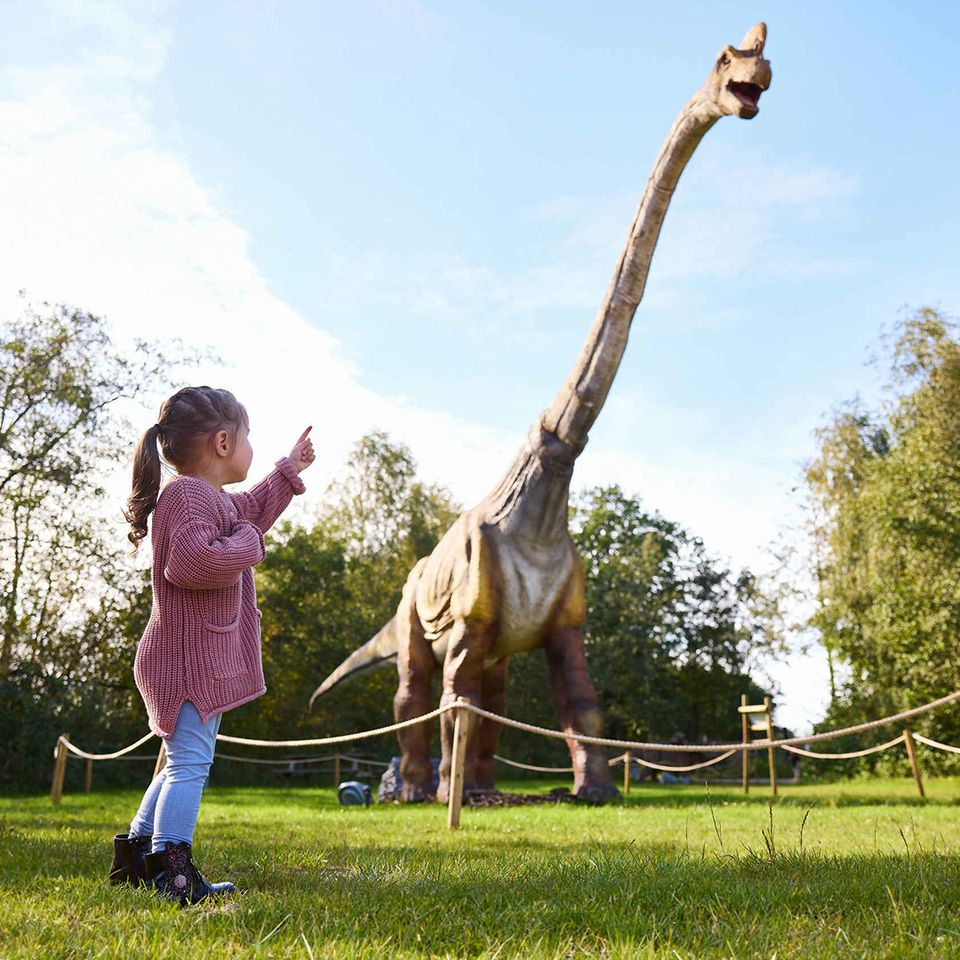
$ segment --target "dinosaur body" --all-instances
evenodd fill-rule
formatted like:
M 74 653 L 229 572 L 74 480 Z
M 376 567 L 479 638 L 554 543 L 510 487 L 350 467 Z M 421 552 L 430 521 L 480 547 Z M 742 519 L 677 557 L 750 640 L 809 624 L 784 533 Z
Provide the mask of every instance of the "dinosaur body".
M 605 298 L 568 380 L 539 420 L 502 480 L 480 504 L 460 516 L 429 556 L 419 561 L 409 575 L 395 616 L 382 630 L 340 665 L 315 692 L 314 699 L 357 671 L 396 659 L 399 683 L 394 705 L 397 721 L 413 718 L 431 710 L 430 681 L 435 669 L 443 669 L 442 704 L 461 696 L 495 713 L 503 713 L 507 661 L 511 655 L 542 647 L 547 655 L 554 697 L 562 727 L 567 733 L 601 736 L 602 718 L 585 660 L 582 635 L 585 613 L 583 569 L 568 529 L 569 488 L 574 465 L 608 393 L 625 348 L 632 319 L 641 297 L 661 225 L 681 172 L 706 131 L 723 115 L 755 116 L 760 94 L 770 85 L 770 64 L 762 57 L 767 28 L 760 23 L 748 33 L 739 49 L 725 46 L 707 80 L 677 118 L 657 158 Z M 404 801 L 430 798 L 429 724 L 421 724 L 399 731 Z M 597 801 L 617 796 L 602 749 L 567 740 L 574 771 L 574 791 L 582 798 Z M 499 726 L 483 719 L 468 741 L 464 778 L 466 788 L 492 789 Z M 441 721 L 442 755 L 437 800 L 446 801 L 448 795 L 453 719 L 446 713 Z

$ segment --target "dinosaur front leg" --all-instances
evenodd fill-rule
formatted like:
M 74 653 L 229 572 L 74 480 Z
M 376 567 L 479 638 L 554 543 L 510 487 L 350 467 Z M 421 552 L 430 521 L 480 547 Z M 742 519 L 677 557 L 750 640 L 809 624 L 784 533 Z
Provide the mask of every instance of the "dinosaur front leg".
M 431 710 L 431 679 L 435 666 L 434 657 L 413 604 L 402 604 L 397 617 L 398 651 L 397 665 L 399 682 L 394 701 L 394 715 L 397 722 L 423 715 Z M 398 730 L 397 737 L 401 750 L 400 772 L 402 779 L 401 800 L 406 803 L 433 799 L 432 766 L 430 757 L 431 721 Z
M 597 737 L 602 736 L 603 720 L 594 688 L 589 676 L 584 650 L 582 632 L 579 627 L 569 627 L 552 632 L 548 637 L 545 646 L 551 677 L 554 698 L 562 728 L 567 733 L 576 733 Z M 572 739 L 567 741 L 574 772 L 574 792 L 577 797 L 593 802 L 601 802 L 619 798 L 619 792 L 612 783 L 609 766 L 602 748 L 584 744 Z
M 483 677 L 486 655 L 493 637 L 492 626 L 471 621 L 457 620 L 453 627 L 444 664 L 442 706 L 451 703 L 460 697 L 478 706 L 482 704 Z M 449 798 L 449 786 L 455 718 L 451 710 L 441 716 L 442 749 L 439 784 L 436 797 L 439 802 L 446 803 Z M 475 718 L 471 715 L 471 730 L 467 740 L 464 771 L 464 790 L 476 789 L 477 742 Z
M 502 728 L 499 723 L 483 718 L 479 720 L 477 736 L 476 787 L 482 790 L 494 790 L 496 777 L 494 756 L 497 751 Z M 508 658 L 503 658 L 485 670 L 482 677 L 482 705 L 485 710 L 505 716 L 505 692 Z

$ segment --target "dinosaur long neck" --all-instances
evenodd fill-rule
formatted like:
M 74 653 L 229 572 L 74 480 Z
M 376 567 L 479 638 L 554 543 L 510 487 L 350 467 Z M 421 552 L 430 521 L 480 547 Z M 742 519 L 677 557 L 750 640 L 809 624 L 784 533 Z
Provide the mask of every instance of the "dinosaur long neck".
M 544 544 L 567 535 L 568 492 L 574 463 L 585 445 L 591 427 L 603 405 L 622 358 L 633 317 L 643 294 L 652 256 L 671 197 L 684 168 L 704 135 L 720 116 L 698 92 L 678 115 L 657 157 L 608 290 L 572 372 L 550 408 L 545 411 L 507 472 L 485 501 L 487 519 L 505 528 L 524 530 L 525 535 Z
M 588 434 L 604 403 L 622 358 L 633 317 L 643 294 L 653 254 L 667 209 L 681 174 L 702 138 L 719 117 L 698 91 L 677 117 L 662 147 L 653 167 L 607 293 L 574 367 L 549 409 L 542 414 L 540 424 L 543 429 L 579 452 L 586 443 Z
M 498 525 L 504 532 L 514 535 L 521 531 L 526 540 L 546 548 L 569 536 L 567 520 L 570 482 L 577 453 L 536 425 L 496 488 L 483 501 L 485 520 Z

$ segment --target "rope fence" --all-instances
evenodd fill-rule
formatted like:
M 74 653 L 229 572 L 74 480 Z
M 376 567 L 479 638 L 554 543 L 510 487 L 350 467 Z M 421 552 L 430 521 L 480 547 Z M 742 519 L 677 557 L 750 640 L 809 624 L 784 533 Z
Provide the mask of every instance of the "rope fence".
M 854 733 L 862 732 L 916 716 L 960 699 L 960 690 L 916 708 L 912 708 L 890 716 L 839 729 L 801 737 L 756 740 L 748 743 L 736 742 L 699 744 L 695 745 L 622 740 L 589 736 L 546 728 L 500 716 L 465 701 L 448 705 L 423 718 L 424 719 L 458 706 L 475 715 L 515 729 L 554 739 L 569 740 L 587 744 L 635 750 L 654 750 L 666 752 L 710 752 L 766 750 L 772 747 L 782 747 L 827 740 Z
M 290 758 L 281 760 L 271 760 L 259 758 L 244 757 L 240 756 L 222 753 L 218 751 L 213 754 L 217 758 L 256 765 L 285 766 L 289 767 L 293 763 L 305 765 L 317 763 L 328 762 L 335 759 L 337 755 L 333 754 L 321 757 Z
M 913 733 L 913 739 L 922 743 L 927 746 L 943 751 L 955 754 L 960 754 L 960 747 L 948 745 L 925 737 L 919 734 Z
M 715 765 L 733 756 L 737 751 L 731 749 L 712 759 L 699 763 L 683 766 L 659 764 L 639 757 L 630 756 L 630 762 L 636 763 L 640 766 L 659 771 L 668 772 L 690 772 Z
M 218 735 L 216 740 L 239 745 L 270 748 L 336 745 L 381 736 L 433 720 L 449 712 L 454 712 L 454 734 L 448 824 L 452 828 L 458 827 L 466 742 L 472 717 L 484 718 L 500 725 L 550 739 L 621 749 L 625 752 L 608 760 L 610 767 L 623 763 L 625 792 L 629 792 L 630 773 L 634 764 L 661 772 L 684 773 L 714 766 L 739 753 L 744 757 L 744 782 L 746 790 L 746 759 L 751 751 L 768 750 L 771 762 L 771 784 L 775 786 L 772 765 L 774 747 L 797 756 L 821 760 L 851 759 L 876 754 L 904 743 L 920 796 L 925 796 L 914 749 L 915 741 L 933 749 L 960 755 L 960 748 L 913 733 L 909 728 L 887 742 L 859 750 L 840 753 L 825 753 L 800 748 L 800 744 L 816 743 L 900 722 L 960 700 L 960 690 L 931 702 L 875 720 L 806 736 L 777 739 L 769 736 L 750 741 L 745 732 L 744 742 L 689 744 L 631 741 L 583 735 L 568 731 L 553 730 L 495 714 L 460 698 L 418 717 L 377 728 L 337 736 L 288 740 L 268 740 Z M 51 802 L 59 804 L 62 794 L 67 758 L 72 756 L 86 760 L 85 790 L 90 793 L 93 761 L 126 760 L 147 760 L 151 757 L 126 756 L 156 735 L 151 731 L 132 744 L 111 753 L 89 753 L 73 744 L 66 733 L 59 735 L 55 747 Z M 335 782 L 340 780 L 341 762 L 372 767 L 389 767 L 387 762 L 340 753 L 314 757 L 291 757 L 278 761 L 216 752 L 214 756 L 230 761 L 269 766 L 284 766 L 300 774 L 307 765 L 334 762 Z M 636 754 L 647 751 L 686 753 L 718 753 L 712 758 L 698 763 L 679 765 L 657 763 Z M 523 763 L 495 754 L 494 760 L 514 768 L 543 773 L 571 773 L 574 767 L 548 767 Z M 153 775 L 157 775 L 166 761 L 162 742 Z M 765 708 L 741 706 L 740 713 L 760 712 Z M 767 730 L 772 733 L 767 700 Z
M 534 772 L 551 773 L 573 773 L 573 766 L 563 767 L 548 767 L 533 765 L 511 760 L 499 755 L 494 755 L 494 759 L 508 766 L 515 768 Z M 617 762 L 618 758 L 614 758 L 608 765 L 612 766 Z
M 905 734 L 901 735 L 885 743 L 866 748 L 861 750 L 842 753 L 824 753 L 805 750 L 791 746 L 782 747 L 786 752 L 808 758 L 834 760 L 858 758 L 883 751 L 904 742 Z M 914 739 L 920 739 L 919 735 L 914 734 Z
M 70 742 L 65 735 L 61 735 L 57 742 L 58 745 L 62 743 L 70 753 L 81 758 L 93 761 L 104 761 L 118 759 L 131 752 L 151 739 L 155 735 L 150 732 L 134 743 L 116 752 L 103 754 L 93 754 L 83 751 Z

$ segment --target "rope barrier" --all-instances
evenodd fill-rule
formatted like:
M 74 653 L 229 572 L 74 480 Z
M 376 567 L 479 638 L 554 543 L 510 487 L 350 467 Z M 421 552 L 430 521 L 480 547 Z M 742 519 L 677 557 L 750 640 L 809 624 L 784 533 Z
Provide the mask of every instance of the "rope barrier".
M 904 742 L 905 738 L 903 734 L 885 743 L 857 751 L 842 753 L 823 753 L 805 750 L 790 746 L 783 746 L 782 749 L 792 754 L 817 759 L 850 759 L 865 756 L 883 751 Z M 919 735 L 914 734 L 915 739 L 920 739 Z
M 390 766 L 390 762 L 379 761 L 377 760 L 351 756 L 345 754 L 341 754 L 339 759 L 361 764 L 386 768 Z
M 387 726 L 340 736 L 297 740 L 276 741 L 234 737 L 221 734 L 217 734 L 217 739 L 222 741 L 241 745 L 271 747 L 291 746 L 314 746 L 327 745 L 374 737 L 416 725 L 433 719 L 463 704 L 450 703 L 421 716 Z
M 297 757 L 278 760 L 271 760 L 258 758 L 244 757 L 218 752 L 213 755 L 217 758 L 233 761 L 264 765 L 289 766 L 293 764 L 302 765 L 327 762 L 335 760 L 338 756 L 341 761 L 347 761 L 365 765 L 382 767 L 386 768 L 390 763 L 340 754 L 334 754 L 317 757 Z M 156 758 L 146 758 L 152 760 Z
M 57 740 L 57 744 L 63 744 L 68 751 L 81 758 L 92 760 L 110 760 L 117 759 L 132 751 L 146 742 L 154 736 L 153 732 L 149 732 L 139 740 L 132 744 L 120 750 L 113 753 L 103 754 L 92 754 L 84 751 L 77 747 L 61 735 Z
M 662 765 L 636 757 L 631 757 L 632 762 L 647 768 L 663 771 L 687 772 L 711 766 L 726 760 L 736 752 L 731 750 L 726 752 L 719 756 L 705 762 L 684 766 Z M 548 773 L 566 773 L 573 772 L 573 767 L 545 767 L 517 762 L 495 754 L 494 759 L 509 766 L 530 771 Z M 612 767 L 619 763 L 624 763 L 626 754 L 622 754 L 608 760 L 608 765 Z M 694 752 L 692 747 L 689 752 Z
M 662 765 L 636 757 L 632 757 L 632 761 L 644 767 L 660 771 L 671 772 L 688 772 L 708 767 L 719 763 L 734 755 L 737 751 L 729 750 L 719 756 L 707 761 L 691 765 L 682 766 Z
M 903 742 L 903 735 L 883 745 L 845 754 L 822 754 L 796 749 L 797 744 L 817 742 L 864 731 L 916 716 L 960 699 L 960 690 L 918 707 L 886 717 L 839 729 L 801 737 L 743 742 L 698 744 L 694 745 L 620 740 L 589 736 L 550 729 L 504 717 L 467 702 L 449 703 L 421 716 L 386 726 L 334 737 L 276 741 L 218 735 L 217 740 L 240 745 L 267 747 L 289 747 L 331 745 L 379 736 L 432 720 L 450 711 L 462 708 L 478 716 L 512 728 L 550 738 L 631 750 L 655 750 L 665 752 L 718 752 L 726 755 L 700 764 L 678 767 L 663 766 L 634 757 L 634 762 L 654 769 L 673 770 L 692 770 L 718 763 L 737 752 L 779 747 L 799 755 L 825 759 L 841 759 L 867 755 Z M 113 753 L 95 754 L 84 751 L 62 736 L 56 740 L 74 755 L 89 760 L 111 760 L 120 758 L 136 749 L 155 735 L 151 731 L 134 743 Z M 934 748 L 960 754 L 960 749 L 914 734 L 915 739 Z M 526 764 L 526 768 L 539 772 L 570 772 L 573 768 L 544 768 Z M 389 766 L 381 762 L 350 757 L 346 759 L 383 766 Z M 249 762 L 277 764 L 291 761 L 271 761 L 243 758 Z M 520 767 L 519 763 L 496 756 L 499 761 Z M 611 765 L 624 760 L 622 756 L 611 760 Z M 225 759 L 242 759 L 223 754 Z M 317 759 L 299 762 L 321 762 Z
M 913 739 L 933 748 L 956 754 L 960 754 L 960 747 L 948 745 L 928 738 L 914 732 Z
M 156 755 L 127 755 L 115 758 L 119 761 L 125 761 L 145 762 L 156 763 Z M 68 760 L 79 759 L 88 759 L 80 756 L 69 755 Z
M 213 755 L 217 758 L 240 762 L 263 765 L 289 766 L 292 764 L 306 764 L 326 762 L 335 759 L 335 755 L 331 755 L 322 757 L 302 758 L 292 758 L 281 760 L 272 760 L 257 758 L 244 757 L 218 752 Z
M 629 741 L 595 737 L 553 730 L 503 717 L 467 702 L 461 702 L 459 706 L 476 715 L 512 728 L 554 739 L 572 740 L 593 745 L 638 750 L 657 750 L 667 752 L 689 752 L 694 749 L 701 752 L 744 751 L 783 747 L 832 739 L 847 734 L 861 732 L 912 717 L 960 699 L 960 690 L 916 708 L 912 708 L 890 716 L 840 729 L 801 737 L 756 740 L 749 743 L 737 742 L 684 745 Z M 436 712 L 442 712 L 456 706 L 452 704 Z
M 573 767 L 545 767 L 522 763 L 498 755 L 494 755 L 494 759 L 509 766 L 534 772 L 551 773 L 562 773 L 573 772 Z M 616 758 L 610 763 L 613 765 L 620 758 Z

